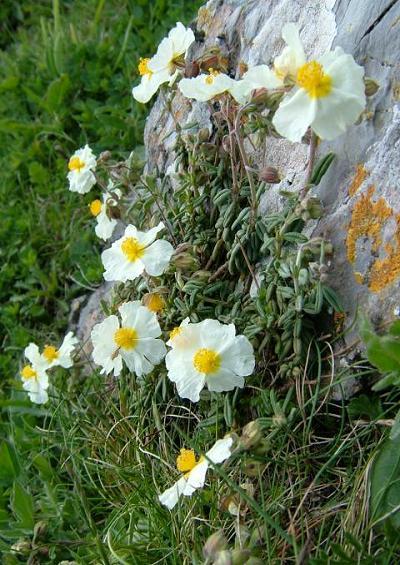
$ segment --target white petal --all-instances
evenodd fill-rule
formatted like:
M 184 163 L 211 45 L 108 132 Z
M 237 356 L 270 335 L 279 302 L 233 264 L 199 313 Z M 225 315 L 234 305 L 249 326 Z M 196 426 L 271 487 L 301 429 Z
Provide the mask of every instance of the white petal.
M 181 477 L 174 485 L 165 491 L 158 497 L 160 502 L 170 510 L 176 505 L 185 488 L 187 482 L 185 477 Z
M 282 30 L 282 37 L 287 45 L 283 50 L 281 55 L 275 58 L 274 62 L 274 66 L 277 71 L 284 76 L 289 75 L 295 76 L 298 70 L 306 61 L 304 50 L 299 35 L 298 27 L 293 23 L 287 23 Z
M 39 365 L 43 364 L 43 360 L 41 354 L 39 353 L 39 349 L 37 345 L 33 343 L 31 343 L 25 348 L 24 353 L 25 357 L 34 365 Z
M 119 309 L 122 321 L 122 326 L 127 327 L 132 327 L 139 333 L 139 339 L 151 337 L 156 338 L 160 336 L 162 332 L 156 315 L 138 301 L 132 301 L 122 305 Z
M 127 350 L 121 349 L 120 351 L 121 355 L 129 370 L 133 373 L 139 377 L 149 374 L 154 368 L 153 363 L 149 362 L 136 348 L 132 350 Z
M 231 448 L 233 444 L 233 439 L 229 436 L 222 439 L 216 441 L 214 445 L 206 454 L 209 460 L 214 464 L 221 463 L 227 459 L 231 456 Z
M 305 90 L 295 88 L 292 92 L 284 97 L 272 121 L 279 134 L 293 142 L 301 141 L 301 139 L 313 121 L 316 115 L 316 107 L 317 109 L 316 99 L 310 98 Z
M 143 103 L 147 103 L 157 91 L 159 87 L 170 79 L 170 73 L 164 69 L 159 72 L 155 72 L 150 75 L 147 74 L 142 76 L 141 81 L 137 86 L 133 87 L 132 92 L 132 96 L 139 102 Z
M 170 65 L 174 57 L 173 42 L 168 36 L 162 40 L 158 46 L 156 54 L 151 58 L 148 64 L 149 68 L 154 72 L 154 74 L 167 71 L 170 76 Z
M 234 372 L 228 369 L 220 368 L 217 373 L 208 375 L 206 377 L 206 382 L 208 389 L 213 392 L 223 392 L 230 391 L 237 387 L 242 389 L 244 386 L 244 378 L 238 375 Z
M 266 65 L 259 65 L 249 69 L 244 75 L 242 79 L 250 85 L 252 89 L 261 88 L 273 89 L 278 88 L 282 85 L 282 82 L 270 68 Z
M 144 267 L 143 263 L 139 258 L 135 261 L 129 261 L 120 248 L 123 238 L 113 244 L 111 248 L 105 250 L 101 255 L 102 262 L 105 269 L 103 276 L 106 281 L 116 281 L 125 282 L 129 280 L 133 280 L 142 274 Z
M 74 336 L 73 332 L 68 332 L 64 339 L 62 344 L 58 351 L 59 357 L 55 360 L 57 364 L 65 368 L 70 368 L 73 364 L 71 357 L 71 355 L 78 344 L 78 339 Z
M 206 475 L 208 468 L 209 464 L 207 460 L 204 460 L 196 465 L 190 472 L 187 478 L 187 482 L 184 490 L 183 495 L 187 496 L 191 496 L 195 490 L 203 487 L 205 482 Z
M 160 276 L 166 269 L 169 263 L 171 257 L 174 252 L 174 249 L 168 241 L 164 240 L 157 240 L 148 247 L 146 249 L 141 259 L 145 267 L 147 273 L 152 276 Z
M 182 398 L 186 398 L 194 402 L 198 402 L 200 397 L 200 391 L 204 388 L 205 380 L 205 376 L 199 373 L 194 369 L 192 361 L 192 353 L 184 353 L 179 349 L 175 350 L 171 350 L 166 356 L 165 360 L 168 371 L 168 378 L 176 384 L 178 394 Z
M 222 358 L 222 367 L 231 371 L 241 376 L 247 376 L 253 373 L 255 365 L 255 359 L 253 347 L 249 341 L 245 336 L 241 335 L 236 337 L 223 351 Z
M 136 230 L 136 234 L 135 236 L 139 243 L 144 246 L 148 246 L 156 240 L 157 234 L 165 228 L 164 222 L 159 222 L 159 224 L 146 232 L 141 232 L 143 231 Z
M 148 338 L 139 341 L 136 347 L 136 351 L 148 359 L 153 365 L 157 365 L 162 361 L 165 356 L 167 352 L 166 347 L 163 341 L 159 339 Z
M 209 349 L 212 349 L 219 352 L 222 351 L 232 343 L 235 337 L 235 328 L 234 324 L 223 324 L 218 321 L 219 320 L 207 319 L 198 324 L 198 330 L 200 333 L 200 339 L 202 347 Z
M 358 118 L 364 108 L 363 102 L 355 96 L 351 96 L 341 93 L 338 89 L 333 89 L 329 96 L 319 99 L 318 103 L 316 116 L 311 125 L 312 128 L 321 139 L 331 140 L 345 132 L 348 126 L 352 125 Z
M 37 391 L 28 392 L 28 395 L 31 401 L 32 402 L 36 404 L 45 404 L 48 400 L 48 394 L 46 390 L 39 388 L 38 387 Z
M 172 42 L 173 47 L 173 51 L 175 56 L 185 54 L 190 45 L 195 41 L 195 37 L 193 32 L 190 28 L 186 28 L 181 22 L 178 22 L 175 28 L 171 29 L 168 35 L 169 38 Z
M 101 366 L 107 374 L 113 371 L 116 376 L 118 376 L 122 368 L 122 360 L 120 355 L 115 355 L 118 348 L 114 340 L 114 334 L 120 326 L 117 316 L 111 315 L 102 322 L 95 325 L 91 333 L 91 339 L 94 347 L 93 348 L 92 356 L 96 364 Z
M 107 216 L 106 208 L 105 205 L 100 213 L 96 218 L 97 222 L 95 229 L 96 235 L 100 238 L 106 241 L 111 237 L 116 225 L 117 225 L 117 220 L 111 219 Z

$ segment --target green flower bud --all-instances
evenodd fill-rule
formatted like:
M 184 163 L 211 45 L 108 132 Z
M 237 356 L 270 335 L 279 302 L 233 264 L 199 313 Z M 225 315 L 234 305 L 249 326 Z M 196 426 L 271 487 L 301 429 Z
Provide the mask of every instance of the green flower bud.
M 218 530 L 211 535 L 207 540 L 203 548 L 203 555 L 205 559 L 216 559 L 218 553 L 227 548 L 227 543 L 228 543 L 226 538 L 222 530 Z
M 364 77 L 365 93 L 366 96 L 369 97 L 373 96 L 379 89 L 380 87 L 379 83 L 377 82 L 373 79 L 369 77 Z

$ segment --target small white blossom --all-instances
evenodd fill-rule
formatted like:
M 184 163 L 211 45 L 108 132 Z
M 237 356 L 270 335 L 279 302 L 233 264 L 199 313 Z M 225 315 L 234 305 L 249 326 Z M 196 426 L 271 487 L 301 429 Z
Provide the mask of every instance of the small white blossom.
M 255 366 L 255 359 L 252 346 L 248 339 L 242 335 L 236 336 L 235 324 L 225 325 L 216 320 L 207 319 L 199 323 L 192 324 L 185 320 L 180 327 L 172 331 L 168 344 L 173 348 L 166 356 L 166 363 L 169 379 L 176 384 L 178 394 L 183 398 L 187 398 L 194 402 L 199 400 L 201 390 L 206 386 L 210 391 L 221 392 L 244 386 L 244 377 L 252 374 Z
M 102 195 L 102 201 L 98 199 L 92 201 L 89 206 L 91 214 L 96 218 L 96 223 L 95 232 L 97 236 L 105 241 L 110 239 L 117 224 L 117 220 L 109 217 L 109 211 L 110 207 L 116 206 L 117 202 L 120 198 L 122 194 L 119 189 L 113 189 L 112 182 L 108 187 L 109 190 Z
M 235 81 L 227 75 L 210 69 L 210 74 L 201 74 L 194 78 L 184 78 L 179 83 L 179 88 L 184 96 L 202 102 L 208 101 L 216 96 L 229 91 L 233 86 Z
M 160 276 L 166 269 L 174 250 L 171 244 L 165 240 L 156 240 L 157 234 L 165 227 L 161 221 L 157 226 L 146 232 L 140 232 L 134 225 L 129 225 L 126 229 L 123 237 L 113 243 L 111 247 L 103 252 L 101 256 L 103 264 L 106 270 L 103 275 L 105 280 L 126 282 L 128 280 L 133 280 L 142 274 L 144 271 L 151 276 Z
M 197 490 L 204 486 L 207 472 L 210 464 L 218 464 L 223 462 L 231 456 L 231 450 L 233 442 L 232 436 L 218 440 L 208 452 L 197 460 L 194 451 L 190 450 L 182 449 L 177 459 L 177 467 L 180 472 L 184 473 L 182 477 L 171 487 L 159 496 L 160 502 L 170 510 L 176 505 L 181 495 L 186 496 L 191 496 Z
M 68 176 L 70 190 L 82 194 L 89 192 L 96 182 L 94 172 L 96 168 L 96 158 L 91 149 L 87 144 L 85 147 L 78 150 L 71 157 L 68 164 L 69 171 Z
M 48 400 L 48 395 L 47 391 L 49 384 L 48 376 L 46 370 L 46 363 L 44 358 L 39 352 L 38 346 L 31 342 L 25 349 L 24 353 L 26 358 L 30 361 L 30 364 L 25 365 L 21 371 L 22 385 L 25 391 L 26 390 L 31 401 L 36 404 L 45 404 Z
M 95 363 L 102 367 L 102 373 L 108 374 L 113 372 L 116 377 L 120 374 L 124 361 L 130 372 L 140 377 L 147 374 L 153 370 L 154 366 L 161 362 L 167 351 L 164 343 L 161 339 L 157 339 L 162 333 L 156 315 L 138 301 L 133 301 L 123 304 L 118 310 L 120 317 L 113 315 L 107 317 L 100 323 L 94 326 L 91 337 L 94 348 L 92 353 Z
M 48 369 L 56 366 L 60 366 L 64 368 L 69 368 L 73 366 L 73 362 L 72 355 L 75 349 L 78 344 L 78 340 L 70 330 L 65 337 L 59 349 L 52 345 L 46 345 L 43 350 L 42 356 Z
M 162 40 L 158 47 L 156 54 L 151 58 L 142 58 L 139 63 L 138 68 L 141 79 L 140 84 L 132 89 L 132 95 L 138 102 L 147 103 L 156 92 L 161 85 L 167 82 L 171 84 L 175 81 L 179 72 L 179 67 L 184 65 L 184 59 L 188 49 L 195 39 L 193 32 L 190 28 L 185 28 L 182 23 L 178 22 L 174 28 L 169 33 L 167 37 Z

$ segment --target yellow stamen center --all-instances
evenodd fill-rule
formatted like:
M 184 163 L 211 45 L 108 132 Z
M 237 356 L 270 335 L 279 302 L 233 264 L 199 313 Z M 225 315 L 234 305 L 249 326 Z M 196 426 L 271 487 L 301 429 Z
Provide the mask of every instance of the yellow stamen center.
M 26 379 L 36 378 L 37 376 L 37 372 L 29 365 L 25 365 L 27 366 L 24 366 L 21 372 L 21 374 L 22 378 L 28 380 Z
M 59 357 L 59 353 L 55 347 L 50 345 L 46 345 L 43 351 L 43 355 L 48 362 L 50 363 Z
M 177 326 L 170 331 L 169 336 L 172 341 L 175 337 L 176 337 L 182 333 L 182 328 Z
M 209 68 L 209 74 L 205 79 L 206 84 L 211 85 L 214 83 L 215 77 L 219 75 L 220 73 L 220 72 L 212 68 Z
M 99 215 L 101 211 L 102 207 L 102 203 L 99 199 L 95 199 L 90 203 L 89 207 L 91 214 L 95 217 Z
M 140 58 L 138 66 L 138 69 L 140 76 L 149 75 L 150 78 L 153 73 L 153 71 L 149 68 L 148 64 L 150 60 L 150 58 Z
M 208 374 L 215 373 L 219 368 L 221 364 L 221 358 L 219 354 L 215 351 L 208 349 L 203 348 L 198 350 L 195 354 L 193 358 L 193 364 L 196 370 L 202 373 Z
M 74 156 L 70 158 L 69 162 L 68 167 L 70 171 L 75 171 L 79 172 L 85 167 L 85 163 L 77 156 Z
M 331 92 L 332 86 L 332 80 L 330 76 L 324 73 L 323 66 L 316 61 L 311 61 L 306 63 L 300 67 L 297 73 L 297 84 L 306 90 L 310 98 L 319 98 L 327 96 Z
M 177 457 L 176 462 L 177 469 L 181 472 L 184 473 L 190 472 L 197 464 L 196 458 L 195 454 L 193 450 L 188 450 L 183 447 L 180 451 L 180 455 Z
M 159 312 L 163 310 L 165 306 L 165 301 L 161 295 L 157 293 L 151 293 L 144 298 L 144 303 L 147 308 L 151 311 L 155 313 Z
M 123 240 L 121 247 L 122 251 L 129 261 L 134 262 L 143 256 L 145 247 L 141 245 L 137 239 L 132 237 L 128 237 Z
M 121 328 L 116 331 L 114 335 L 114 340 L 118 347 L 123 349 L 130 350 L 134 349 L 136 347 L 138 336 L 137 331 L 133 328 L 125 327 L 127 328 Z

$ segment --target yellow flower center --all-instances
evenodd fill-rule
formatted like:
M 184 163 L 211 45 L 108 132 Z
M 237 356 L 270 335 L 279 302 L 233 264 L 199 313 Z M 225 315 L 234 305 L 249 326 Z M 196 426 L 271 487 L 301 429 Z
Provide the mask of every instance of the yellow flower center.
M 182 448 L 179 455 L 176 460 L 176 464 L 177 468 L 180 472 L 185 473 L 190 472 L 197 464 L 196 458 L 195 454 L 193 450 L 189 450 Z
M 128 237 L 123 240 L 121 247 L 122 251 L 129 261 L 134 262 L 143 256 L 145 247 L 141 245 L 137 239 L 132 237 Z
M 182 333 L 182 328 L 177 326 L 170 331 L 169 336 L 172 341 L 175 337 L 176 337 Z
M 147 295 L 144 300 L 144 303 L 149 310 L 155 313 L 159 312 L 163 310 L 165 306 L 165 301 L 161 295 L 157 293 L 154 293 Z
M 59 353 L 55 347 L 50 345 L 46 345 L 43 351 L 43 355 L 48 362 L 50 363 L 59 357 Z
M 308 94 L 311 98 L 319 98 L 327 96 L 331 92 L 332 86 L 332 80 L 330 76 L 324 73 L 323 66 L 316 61 L 311 61 L 306 63 L 300 67 L 297 73 L 297 84 L 306 90 Z
M 90 203 L 89 207 L 91 214 L 95 217 L 99 215 L 101 211 L 102 207 L 102 203 L 99 199 L 95 199 Z
M 135 349 L 138 337 L 137 331 L 133 328 L 125 327 L 127 328 L 121 328 L 116 331 L 114 335 L 114 340 L 118 347 L 123 349 L 130 350 Z
M 212 68 L 209 68 L 209 75 L 205 78 L 205 82 L 207 85 L 211 85 L 214 83 L 215 77 L 219 75 L 220 73 L 220 72 Z
M 196 370 L 202 373 L 208 374 L 215 373 L 219 368 L 221 364 L 221 358 L 219 354 L 215 351 L 208 349 L 203 348 L 198 350 L 195 354 L 193 358 L 193 363 Z
M 37 376 L 37 372 L 29 365 L 25 365 L 27 366 L 24 366 L 21 372 L 21 374 L 22 378 L 28 380 L 26 379 L 36 378 Z
M 148 64 L 150 60 L 150 58 L 140 58 L 138 66 L 138 69 L 140 76 L 149 75 L 150 78 L 153 73 L 153 71 L 149 68 Z
M 68 167 L 70 171 L 76 171 L 80 172 L 85 166 L 85 164 L 78 156 L 74 156 L 70 158 L 69 162 Z

